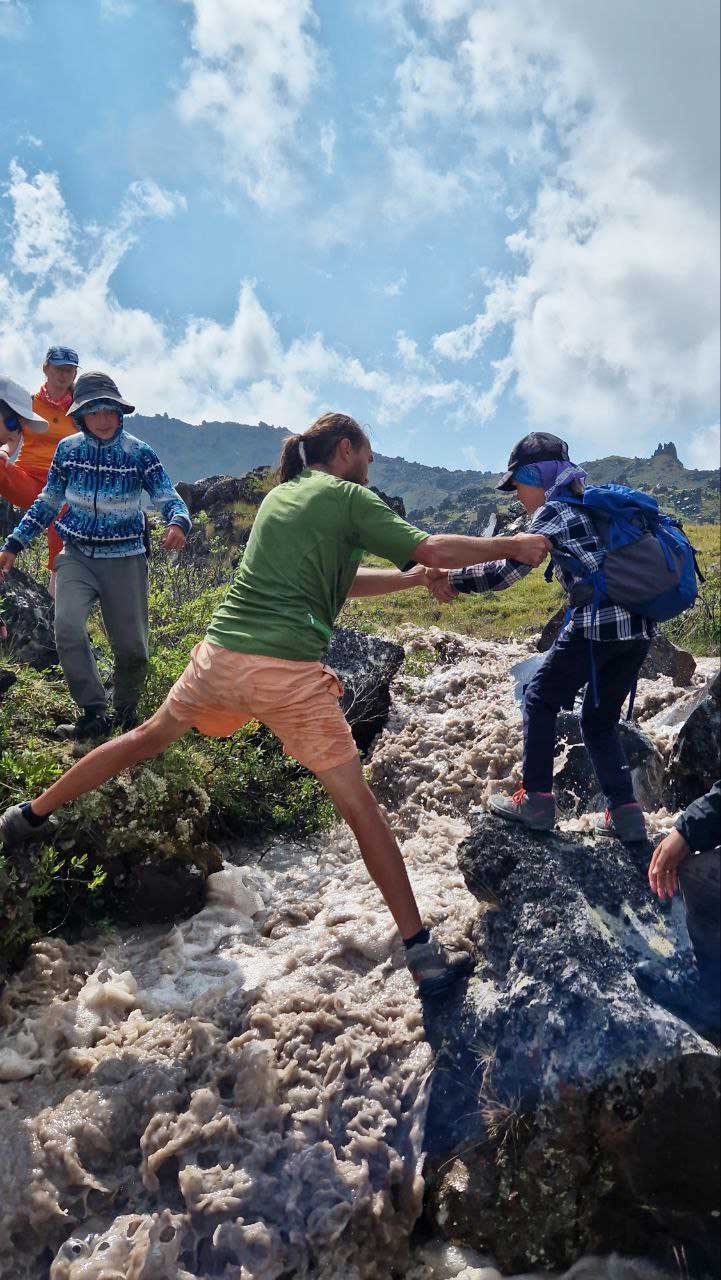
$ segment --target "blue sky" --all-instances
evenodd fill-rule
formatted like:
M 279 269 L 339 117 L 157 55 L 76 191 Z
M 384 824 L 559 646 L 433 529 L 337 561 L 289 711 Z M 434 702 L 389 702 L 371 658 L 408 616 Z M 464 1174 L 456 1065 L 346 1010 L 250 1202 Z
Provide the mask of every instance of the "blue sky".
M 0 0 L 2 238 L 0 242 L 0 340 L 6 372 L 34 386 L 43 349 L 52 340 L 77 344 L 84 367 L 107 367 L 142 410 L 201 420 L 267 421 L 301 429 L 326 407 L 339 407 L 368 422 L 379 450 L 445 466 L 500 467 L 515 439 L 534 426 L 565 434 L 578 457 L 647 452 L 661 439 L 674 438 L 689 465 L 718 465 L 718 15 L 715 0 L 637 5 L 608 0 L 602 11 L 567 0 L 191 0 Z

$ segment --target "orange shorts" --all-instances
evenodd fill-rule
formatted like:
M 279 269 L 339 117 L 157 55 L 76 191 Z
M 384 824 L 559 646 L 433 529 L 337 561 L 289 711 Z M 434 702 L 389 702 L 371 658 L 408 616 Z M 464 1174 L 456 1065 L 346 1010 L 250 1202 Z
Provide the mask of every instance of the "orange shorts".
M 280 740 L 285 751 L 314 773 L 320 773 L 349 762 L 358 755 L 350 728 L 337 701 L 344 691 L 336 675 L 318 662 L 285 660 L 266 656 L 238 653 L 204 640 L 193 649 L 188 666 L 170 691 L 164 705 L 173 718 L 188 728 L 193 727 L 208 736 L 228 737 L 253 719 L 265 724 Z

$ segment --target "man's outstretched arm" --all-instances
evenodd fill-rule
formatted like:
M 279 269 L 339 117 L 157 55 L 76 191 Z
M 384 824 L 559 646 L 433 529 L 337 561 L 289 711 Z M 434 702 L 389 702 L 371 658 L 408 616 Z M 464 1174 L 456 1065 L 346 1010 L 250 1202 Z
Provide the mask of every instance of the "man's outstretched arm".
M 349 593 L 349 598 L 379 596 L 404 591 L 423 586 L 429 587 L 436 578 L 442 576 L 439 572 L 419 565 L 406 572 L 395 569 L 370 568 L 360 567 Z
M 537 568 L 547 556 L 551 548 L 549 541 L 542 534 L 520 534 L 506 537 L 482 538 L 458 535 L 433 534 L 418 544 L 413 553 L 415 560 L 422 565 L 434 568 L 448 569 L 459 568 L 499 560 L 510 560 Z

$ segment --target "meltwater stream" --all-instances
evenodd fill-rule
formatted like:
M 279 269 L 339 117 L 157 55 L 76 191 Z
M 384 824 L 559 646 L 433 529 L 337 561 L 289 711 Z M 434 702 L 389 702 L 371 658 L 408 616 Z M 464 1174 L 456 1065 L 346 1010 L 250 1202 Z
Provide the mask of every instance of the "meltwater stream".
M 390 1280 L 485 1280 L 488 1262 L 438 1242 L 413 1251 L 409 1243 L 423 1198 L 423 1132 L 432 1055 L 398 937 L 346 827 L 307 843 L 278 842 L 258 866 L 251 851 L 233 850 L 223 870 L 210 878 L 205 910 L 176 928 L 123 931 L 77 946 L 45 938 L 2 995 L 0 1065 L 0 1278 L 6 1280 L 227 1280 Z M 390 724 L 376 747 L 370 773 L 399 835 L 422 913 L 447 942 L 463 945 L 478 907 L 458 871 L 454 850 L 469 830 L 469 815 L 497 785 L 517 780 L 520 757 L 520 721 L 509 670 L 530 652 L 520 645 L 489 645 L 434 633 L 430 638 L 440 662 L 396 700 Z M 652 693 L 663 701 L 663 683 L 655 680 Z

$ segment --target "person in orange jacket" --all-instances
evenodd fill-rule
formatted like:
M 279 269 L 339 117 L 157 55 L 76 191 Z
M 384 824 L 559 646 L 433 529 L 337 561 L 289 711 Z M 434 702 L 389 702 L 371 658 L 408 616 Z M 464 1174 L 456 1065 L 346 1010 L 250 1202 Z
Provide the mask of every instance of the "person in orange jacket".
M 14 506 L 24 509 L 29 508 L 45 486 L 56 447 L 61 440 L 77 432 L 77 427 L 67 413 L 73 398 L 73 390 L 79 362 L 76 351 L 66 346 L 53 346 L 47 352 L 43 369 L 46 381 L 32 400 L 32 411 L 48 423 L 47 431 L 41 434 L 21 432 L 15 438 L 0 431 L 0 459 L 0 496 Z M 53 524 L 47 531 L 49 559 L 48 566 L 51 571 L 51 595 L 54 587 L 54 561 L 63 546 Z

